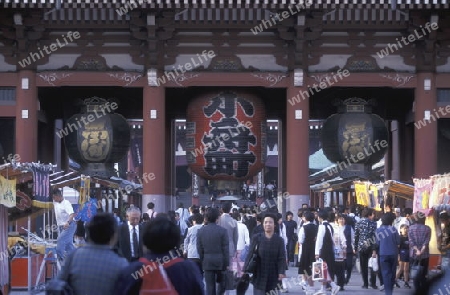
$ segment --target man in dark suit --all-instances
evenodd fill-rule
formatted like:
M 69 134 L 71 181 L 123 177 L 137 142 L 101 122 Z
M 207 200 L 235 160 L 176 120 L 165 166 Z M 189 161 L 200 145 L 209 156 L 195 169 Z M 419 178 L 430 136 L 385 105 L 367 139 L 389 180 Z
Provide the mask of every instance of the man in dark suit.
M 141 216 L 141 212 L 139 208 L 134 207 L 130 207 L 127 211 L 127 222 L 122 223 L 119 229 L 119 235 L 117 245 L 118 254 L 126 258 L 130 262 L 136 261 L 143 256 L 143 247 L 142 236 L 143 230 L 141 225 L 139 224 Z
M 225 292 L 225 272 L 229 267 L 229 244 L 227 230 L 217 224 L 220 214 L 218 209 L 214 208 L 210 208 L 206 214 L 207 224 L 198 231 L 197 238 L 197 248 L 202 264 L 206 286 L 206 295 L 223 295 Z M 216 293 L 216 282 L 219 282 L 219 285 Z

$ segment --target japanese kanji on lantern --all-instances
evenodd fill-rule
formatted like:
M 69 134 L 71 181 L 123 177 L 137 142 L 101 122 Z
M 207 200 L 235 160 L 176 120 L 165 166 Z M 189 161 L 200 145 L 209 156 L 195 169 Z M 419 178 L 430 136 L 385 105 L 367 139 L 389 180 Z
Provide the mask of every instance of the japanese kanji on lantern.
M 64 137 L 65 146 L 70 158 L 81 165 L 81 173 L 91 176 L 99 176 L 107 178 L 115 175 L 114 164 L 122 159 L 127 154 L 130 144 L 130 128 L 125 118 L 121 115 L 113 112 L 118 107 L 116 102 L 111 103 L 103 98 L 93 97 L 84 100 L 84 107 L 82 113 L 76 114 L 67 120 L 67 124 L 66 133 Z
M 338 113 L 330 116 L 324 123 L 322 129 L 321 139 L 324 155 L 331 161 L 336 163 L 334 170 L 343 178 L 359 177 L 365 179 L 370 179 L 372 176 L 372 166 L 383 158 L 388 148 L 388 142 L 389 136 L 387 127 L 383 119 L 377 115 L 372 113 L 372 107 L 373 101 L 365 101 L 364 99 L 353 97 L 337 103 L 338 109 Z
M 263 101 L 252 93 L 241 91 L 230 91 L 209 92 L 191 100 L 188 106 L 186 128 L 186 155 L 189 166 L 194 173 L 208 180 L 244 180 L 257 174 L 264 166 L 266 158 L 266 126 L 265 109 Z

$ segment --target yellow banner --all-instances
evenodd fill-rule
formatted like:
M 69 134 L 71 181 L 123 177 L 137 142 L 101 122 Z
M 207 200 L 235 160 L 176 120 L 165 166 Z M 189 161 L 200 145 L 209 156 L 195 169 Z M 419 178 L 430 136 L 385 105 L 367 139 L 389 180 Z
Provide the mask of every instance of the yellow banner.
M 364 206 L 369 206 L 370 202 L 369 201 L 369 194 L 368 187 L 366 183 L 355 183 L 355 188 L 356 200 L 357 204 Z
M 12 180 L 9 180 L 0 175 L 0 204 L 1 204 L 9 208 L 15 207 L 16 205 L 16 179 Z
M 381 209 L 378 196 L 379 190 L 378 192 L 378 187 L 375 185 L 371 184 L 369 187 L 370 197 L 370 208 L 374 208 L 377 211 L 381 211 Z
M 88 197 L 90 193 L 90 180 L 91 180 L 89 176 L 81 175 L 81 180 L 80 191 L 79 200 L 78 202 L 81 208 L 88 200 Z

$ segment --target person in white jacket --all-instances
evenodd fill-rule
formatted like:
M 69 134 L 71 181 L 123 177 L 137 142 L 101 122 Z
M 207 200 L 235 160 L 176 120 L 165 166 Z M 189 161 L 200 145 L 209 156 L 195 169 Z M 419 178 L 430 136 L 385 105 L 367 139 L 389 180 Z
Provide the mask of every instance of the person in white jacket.
M 196 263 L 199 269 L 203 276 L 202 262 L 199 255 L 197 248 L 197 236 L 198 230 L 203 227 L 204 216 L 199 213 L 195 213 L 193 216 L 193 226 L 188 229 L 187 234 L 184 240 L 184 246 L 183 253 L 186 258 Z
M 238 212 L 236 212 L 231 216 L 237 221 L 238 231 L 238 238 L 236 254 L 234 258 L 233 259 L 233 263 L 232 268 L 234 272 L 236 272 L 238 277 L 242 277 L 243 271 L 245 261 L 241 261 L 240 257 L 242 252 L 246 246 L 249 247 L 250 245 L 250 240 L 249 233 L 248 229 L 246 225 L 242 223 L 241 216 Z
M 334 253 L 335 249 L 334 236 L 334 228 L 328 221 L 331 213 L 326 210 L 322 210 L 318 212 L 319 225 L 315 248 L 315 256 L 316 260 L 320 258 L 327 264 L 327 273 L 323 275 L 327 277 L 322 281 L 321 289 L 314 294 L 326 294 L 326 287 L 328 281 L 332 288 L 332 295 L 336 295 L 340 291 L 340 287 L 334 282 L 335 268 L 335 257 Z M 334 221 L 334 212 L 331 217 L 332 217 Z
M 334 213 L 330 213 L 330 221 L 335 220 L 340 220 L 340 222 L 329 222 L 333 226 L 334 232 L 334 236 L 333 236 L 335 248 L 335 270 L 336 284 L 340 287 L 340 291 L 344 291 L 345 279 L 345 269 L 346 271 L 345 264 L 346 254 L 347 240 L 344 233 L 345 223 L 343 217 L 335 218 L 336 217 Z

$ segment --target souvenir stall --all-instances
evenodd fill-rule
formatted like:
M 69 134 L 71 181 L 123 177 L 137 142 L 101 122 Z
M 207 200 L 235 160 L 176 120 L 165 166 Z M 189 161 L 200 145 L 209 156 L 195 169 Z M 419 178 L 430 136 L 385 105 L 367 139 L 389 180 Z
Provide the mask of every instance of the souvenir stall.
M 413 198 L 414 192 L 414 188 L 412 185 L 392 180 L 390 180 L 376 184 L 370 182 L 354 181 L 354 185 L 357 204 L 364 207 L 374 208 L 378 212 L 385 212 L 395 207 L 402 208 L 410 207 L 410 203 Z
M 426 225 L 430 226 L 432 231 L 432 235 L 429 246 L 430 250 L 430 255 L 429 270 L 449 268 L 450 242 L 449 236 L 450 232 L 449 218 L 450 212 L 450 174 L 444 174 L 442 175 L 435 175 L 425 179 L 414 179 L 414 212 L 422 212 L 426 217 Z
M 49 205 L 51 203 L 46 204 L 44 196 L 49 193 L 49 177 L 53 167 L 52 165 L 46 165 L 38 163 L 17 163 L 13 161 L 0 167 L 0 218 L 0 287 L 5 291 L 12 288 L 29 288 L 32 281 L 36 279 L 39 266 L 42 260 L 42 255 L 46 248 L 41 245 L 31 243 L 35 235 L 31 232 L 36 228 L 32 226 L 31 220 L 45 213 L 45 211 L 50 209 Z M 19 231 L 26 234 L 23 236 L 20 235 Z
M 383 198 L 382 200 L 383 193 L 381 187 L 370 182 L 366 181 L 354 181 L 354 187 L 356 200 L 356 204 L 357 204 L 363 207 L 373 208 L 377 211 L 382 211 Z

